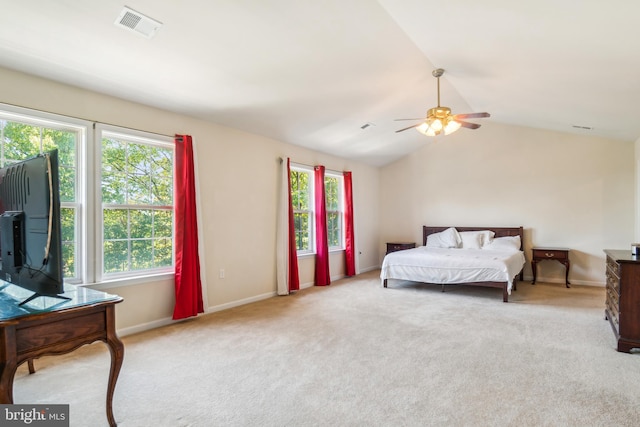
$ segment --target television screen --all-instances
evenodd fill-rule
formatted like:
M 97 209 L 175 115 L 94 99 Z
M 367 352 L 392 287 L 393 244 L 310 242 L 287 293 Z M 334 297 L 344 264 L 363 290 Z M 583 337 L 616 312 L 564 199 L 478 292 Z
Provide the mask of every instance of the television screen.
M 0 280 L 6 281 L 34 292 L 34 295 L 23 303 L 39 296 L 57 296 L 64 292 L 63 280 L 58 163 L 58 152 L 54 150 L 0 169 Z

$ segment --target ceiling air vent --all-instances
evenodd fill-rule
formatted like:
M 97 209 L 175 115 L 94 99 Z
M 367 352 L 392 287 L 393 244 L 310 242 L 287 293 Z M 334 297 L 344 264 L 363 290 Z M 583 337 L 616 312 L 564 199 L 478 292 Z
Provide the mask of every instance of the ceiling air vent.
M 162 23 L 135 11 L 125 6 L 124 8 L 114 23 L 115 25 L 137 33 L 150 39 L 162 25 Z

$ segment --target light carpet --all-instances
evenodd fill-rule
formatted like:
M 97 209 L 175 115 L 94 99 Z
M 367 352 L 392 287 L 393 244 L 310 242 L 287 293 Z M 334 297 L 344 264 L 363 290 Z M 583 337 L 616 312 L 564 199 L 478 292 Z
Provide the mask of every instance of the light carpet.
M 381 286 L 377 270 L 321 287 L 309 288 L 287 297 L 276 297 L 124 338 L 125 358 L 114 398 L 114 415 L 121 427 L 174 426 L 598 426 L 602 425 L 635 426 L 640 423 L 640 355 L 616 352 L 613 332 L 604 317 L 604 288 L 521 282 L 505 304 L 499 289 L 448 286 L 442 293 L 439 286 L 393 281 L 387 289 Z M 71 426 L 107 426 L 104 404 L 110 354 L 104 344 L 96 343 L 64 356 L 45 357 L 36 361 L 37 373 L 29 376 L 25 364 L 19 368 L 14 385 L 15 403 L 70 403 Z

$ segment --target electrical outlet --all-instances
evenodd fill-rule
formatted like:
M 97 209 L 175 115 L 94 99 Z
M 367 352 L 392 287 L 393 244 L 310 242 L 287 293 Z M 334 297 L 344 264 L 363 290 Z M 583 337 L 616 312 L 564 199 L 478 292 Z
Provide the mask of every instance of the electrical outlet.
M 219 273 L 219 277 L 220 279 L 224 279 L 225 277 L 225 271 L 224 269 L 220 269 Z

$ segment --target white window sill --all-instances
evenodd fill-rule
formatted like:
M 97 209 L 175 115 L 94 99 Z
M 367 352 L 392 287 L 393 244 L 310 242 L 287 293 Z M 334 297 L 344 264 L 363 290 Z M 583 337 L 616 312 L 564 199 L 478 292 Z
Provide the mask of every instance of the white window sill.
M 75 286 L 83 286 L 102 291 L 110 289 L 137 285 L 154 282 L 174 281 L 175 273 L 171 271 L 172 272 L 166 272 L 142 276 L 108 279 L 95 283 L 90 283 L 78 284 Z
M 302 254 L 299 254 L 297 255 L 298 259 L 302 259 L 314 257 L 316 256 L 316 253 L 306 253 Z M 339 248 L 337 249 L 331 249 L 329 250 L 329 254 L 331 254 L 339 252 L 343 252 L 346 250 L 343 248 Z

